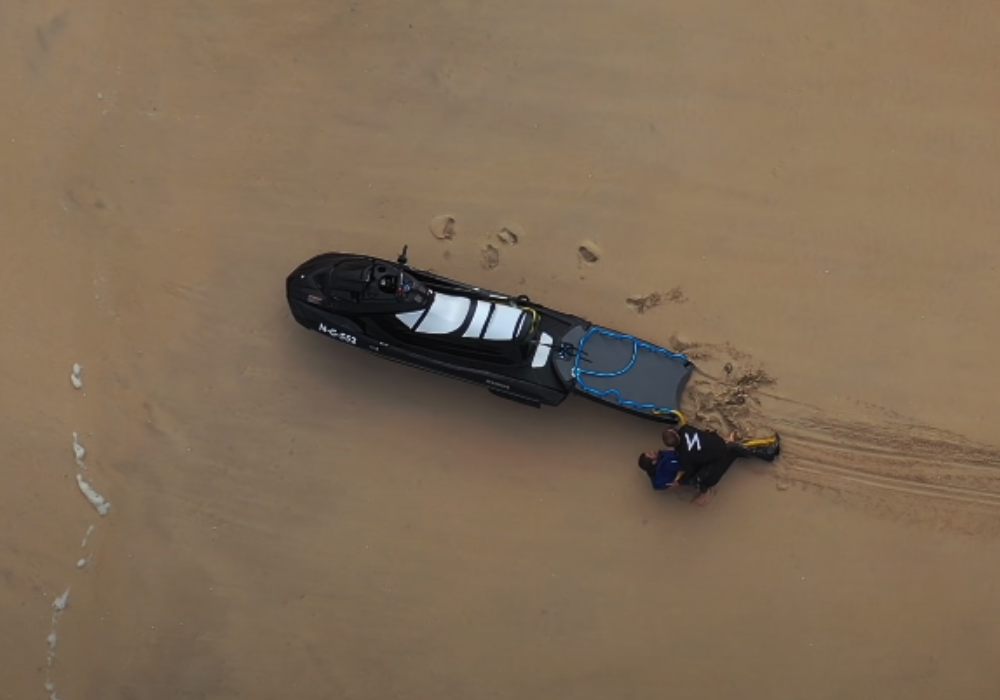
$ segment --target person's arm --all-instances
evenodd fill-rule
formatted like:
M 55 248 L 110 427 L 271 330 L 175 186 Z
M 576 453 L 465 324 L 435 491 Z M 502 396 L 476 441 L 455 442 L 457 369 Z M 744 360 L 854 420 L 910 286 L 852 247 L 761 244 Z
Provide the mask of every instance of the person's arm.
M 702 466 L 696 463 L 691 454 L 686 451 L 677 451 L 677 457 L 680 468 L 678 475 L 678 480 L 685 475 L 689 480 L 697 476 Z

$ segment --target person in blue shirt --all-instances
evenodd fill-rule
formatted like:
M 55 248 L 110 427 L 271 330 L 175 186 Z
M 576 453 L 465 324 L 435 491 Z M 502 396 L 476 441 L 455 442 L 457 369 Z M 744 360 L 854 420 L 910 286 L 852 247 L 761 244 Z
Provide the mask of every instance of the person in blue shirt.
M 654 490 L 666 490 L 679 485 L 683 474 L 675 449 L 666 449 L 662 450 L 645 452 L 638 457 L 638 467 L 647 474 Z

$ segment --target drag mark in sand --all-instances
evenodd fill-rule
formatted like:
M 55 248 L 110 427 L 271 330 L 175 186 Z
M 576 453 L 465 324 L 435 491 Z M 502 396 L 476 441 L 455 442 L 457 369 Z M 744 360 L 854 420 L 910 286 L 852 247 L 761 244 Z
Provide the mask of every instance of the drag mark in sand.
M 814 406 L 782 395 L 776 390 L 777 381 L 753 361 L 750 355 L 731 346 L 688 342 L 672 337 L 670 347 L 696 361 L 699 366 L 688 387 L 684 412 L 693 423 L 727 434 L 733 430 L 743 439 L 779 433 L 783 436 L 782 458 L 767 470 L 776 476 L 775 487 L 783 492 L 794 486 L 821 493 L 843 506 L 860 509 L 882 517 L 936 529 L 969 534 L 1000 534 L 1000 446 L 976 443 L 963 436 L 906 418 L 886 409 L 857 402 L 853 410 Z M 768 400 L 772 417 L 765 419 L 762 400 Z
M 777 409 L 784 413 L 782 434 L 790 439 L 780 474 L 781 481 L 832 496 L 841 504 L 872 511 L 883 517 L 969 534 L 996 534 L 1000 527 L 1000 448 L 976 443 L 962 436 L 928 425 L 922 425 L 893 413 L 868 407 L 847 415 L 793 401 L 785 397 L 773 396 Z

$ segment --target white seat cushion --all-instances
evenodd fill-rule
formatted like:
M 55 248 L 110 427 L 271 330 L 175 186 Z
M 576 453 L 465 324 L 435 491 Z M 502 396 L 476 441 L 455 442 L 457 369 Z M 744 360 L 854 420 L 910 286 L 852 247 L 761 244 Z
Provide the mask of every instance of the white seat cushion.
M 416 333 L 445 334 L 457 331 L 461 326 L 469 312 L 470 304 L 476 304 L 469 326 L 462 335 L 466 338 L 481 338 L 487 340 L 513 340 L 529 321 L 527 312 L 514 306 L 467 298 L 436 293 L 429 311 L 416 328 Z M 398 314 L 397 318 L 412 329 L 424 314 L 423 310 Z
M 526 319 L 527 313 L 516 307 L 484 301 L 477 301 L 478 306 L 471 322 L 463 336 L 472 338 L 481 337 L 485 340 L 511 340 L 515 338 Z M 487 322 L 485 333 L 482 329 Z
M 397 318 L 412 329 L 422 315 L 424 317 L 416 332 L 431 334 L 445 334 L 456 331 L 465 320 L 469 307 L 472 302 L 469 298 L 439 294 L 434 294 L 434 297 L 429 311 L 424 315 L 424 311 L 415 311 L 398 314 Z
M 523 324 L 527 322 L 527 312 L 515 307 L 504 305 L 494 304 L 494 312 L 484 335 L 484 339 L 497 340 L 510 340 L 516 337 Z

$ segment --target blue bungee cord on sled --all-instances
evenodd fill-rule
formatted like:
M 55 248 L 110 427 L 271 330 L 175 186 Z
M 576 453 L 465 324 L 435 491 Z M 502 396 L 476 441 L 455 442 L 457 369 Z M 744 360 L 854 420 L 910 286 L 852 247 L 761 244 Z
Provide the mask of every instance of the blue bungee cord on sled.
M 609 378 L 624 375 L 635 365 L 640 348 L 674 359 L 682 360 L 686 365 L 691 361 L 683 354 L 673 352 L 638 339 L 630 335 L 598 327 L 593 325 L 584 335 L 579 342 L 578 348 L 574 355 L 574 362 L 571 375 L 576 379 L 580 389 L 598 397 L 615 396 L 619 404 L 638 410 L 649 410 L 654 413 L 678 413 L 675 408 L 660 407 L 653 404 L 642 404 L 623 398 L 620 391 L 614 388 L 602 391 L 587 385 L 582 377 L 587 376 Z M 580 365 L 586 342 L 591 336 L 596 334 L 603 335 L 618 340 L 632 341 L 633 346 L 632 357 L 625 367 L 613 372 L 601 372 L 584 369 Z

